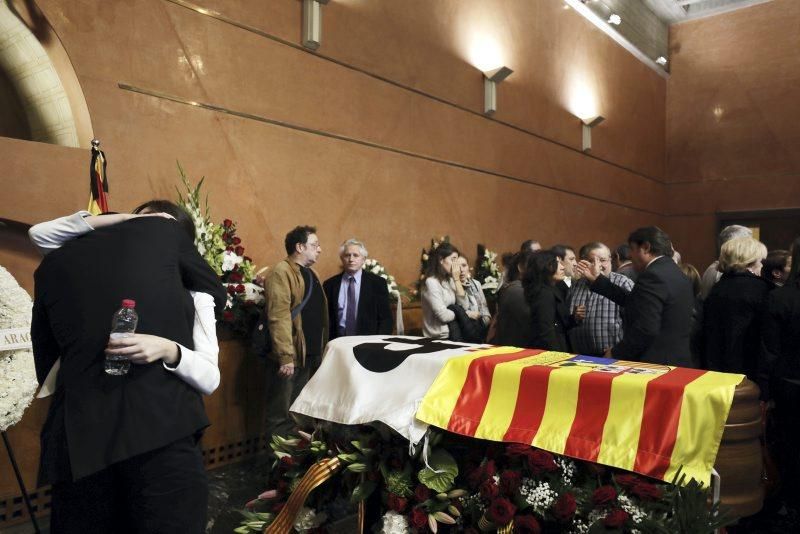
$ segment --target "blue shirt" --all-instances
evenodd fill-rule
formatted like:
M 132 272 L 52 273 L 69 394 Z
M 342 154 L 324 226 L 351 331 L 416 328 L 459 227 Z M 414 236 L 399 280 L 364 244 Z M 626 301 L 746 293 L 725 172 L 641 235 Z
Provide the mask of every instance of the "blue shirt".
M 340 333 L 343 335 L 345 331 L 346 316 L 347 304 L 348 306 L 347 298 L 349 279 L 350 275 L 354 277 L 355 291 L 355 300 L 356 320 L 360 293 L 360 289 L 362 274 L 362 270 L 360 270 L 352 275 L 347 272 L 344 272 L 342 278 L 339 292 L 337 308 L 337 323 Z

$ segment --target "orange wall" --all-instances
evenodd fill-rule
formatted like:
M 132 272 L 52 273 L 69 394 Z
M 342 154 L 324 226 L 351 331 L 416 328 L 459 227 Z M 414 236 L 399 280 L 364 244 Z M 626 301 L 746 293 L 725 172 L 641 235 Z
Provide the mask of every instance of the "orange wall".
M 323 7 L 323 44 L 318 55 L 298 48 L 302 5 L 297 0 L 199 2 L 222 15 L 228 23 L 164 0 L 98 3 L 90 1 L 42 0 L 38 2 L 70 57 L 86 97 L 94 131 L 108 154 L 113 209 L 125 210 L 152 196 L 174 196 L 178 159 L 195 180 L 204 174 L 215 218 L 236 218 L 249 253 L 262 265 L 280 259 L 284 233 L 298 222 L 318 225 L 323 246 L 320 270 L 327 275 L 336 271 L 335 245 L 353 235 L 362 238 L 403 284 L 415 279 L 419 249 L 434 235 L 447 233 L 471 255 L 478 241 L 496 250 L 513 249 L 525 238 L 579 243 L 598 238 L 616 243 L 634 226 L 660 220 L 663 207 L 665 81 L 571 10 L 556 1 L 412 0 L 401 2 L 334 1 Z M 15 189 L 3 202 L 3 216 L 29 223 L 84 207 L 87 153 L 0 138 L 0 159 L 13 162 L 13 173 L 3 176 Z M 482 116 L 482 74 L 469 63 L 471 39 L 483 35 L 496 39 L 503 59 L 516 72 L 499 86 L 499 109 L 493 120 Z M 593 156 L 580 153 L 580 123 L 571 113 L 573 93 L 592 92 L 606 121 L 595 129 Z M 312 129 L 313 133 L 203 109 L 118 88 L 119 83 Z M 44 183 L 61 194 L 42 196 Z
M 769 2 L 730 13 L 673 26 L 671 30 L 671 76 L 667 85 L 667 175 L 669 196 L 666 210 L 670 215 L 667 225 L 684 257 L 702 266 L 713 260 L 717 211 L 741 211 L 800 207 L 800 100 L 798 94 L 800 73 L 800 3 L 795 0 L 774 0 Z

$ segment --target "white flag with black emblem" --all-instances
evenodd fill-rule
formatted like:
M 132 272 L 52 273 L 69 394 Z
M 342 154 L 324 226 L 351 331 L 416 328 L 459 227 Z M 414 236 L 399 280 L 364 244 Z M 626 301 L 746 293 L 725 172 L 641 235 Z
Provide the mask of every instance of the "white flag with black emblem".
M 416 445 L 422 438 L 428 426 L 414 418 L 420 403 L 447 360 L 485 346 L 418 337 L 377 335 L 338 338 L 328 343 L 321 365 L 290 408 L 292 412 L 314 418 L 348 425 L 365 424 L 380 420 Z

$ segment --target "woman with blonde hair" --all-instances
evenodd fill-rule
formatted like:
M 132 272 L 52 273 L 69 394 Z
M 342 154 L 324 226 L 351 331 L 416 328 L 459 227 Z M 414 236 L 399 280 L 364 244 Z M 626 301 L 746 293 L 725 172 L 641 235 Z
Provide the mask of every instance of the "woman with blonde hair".
M 761 321 L 767 297 L 774 284 L 760 277 L 762 264 L 767 254 L 766 245 L 751 237 L 740 237 L 728 241 L 722 246 L 719 258 L 718 268 L 723 275 L 713 287 L 703 305 L 700 335 L 698 346 L 704 367 L 712 370 L 745 374 L 762 387 L 762 397 L 766 397 L 767 384 L 761 375 L 765 368 L 760 359 Z

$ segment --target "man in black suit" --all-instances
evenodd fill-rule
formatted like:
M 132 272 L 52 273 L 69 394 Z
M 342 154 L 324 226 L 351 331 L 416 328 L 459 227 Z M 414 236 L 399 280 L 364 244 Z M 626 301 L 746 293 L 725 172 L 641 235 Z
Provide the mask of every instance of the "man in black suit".
M 201 431 L 209 424 L 199 391 L 164 368 L 160 361 L 132 366 L 127 375 L 115 377 L 104 372 L 105 350 L 108 344 L 111 319 L 123 299 L 134 299 L 139 317 L 137 333 L 156 335 L 191 348 L 195 307 L 187 289 L 212 294 L 218 309 L 224 306 L 226 295 L 217 277 L 198 252 L 184 229 L 177 222 L 158 217 L 142 217 L 92 231 L 46 256 L 35 273 L 35 294 L 32 325 L 32 336 L 37 375 L 41 384 L 58 356 L 62 358 L 52 402 L 41 436 L 40 484 L 52 483 L 52 532 L 204 532 L 207 497 L 207 483 L 198 442 Z
M 354 239 L 349 239 L 341 245 L 340 250 L 343 272 L 326 280 L 323 285 L 327 298 L 329 313 L 332 322 L 330 339 L 343 336 L 392 334 L 392 318 L 388 292 L 387 281 L 378 275 L 362 269 L 368 254 L 364 244 Z
M 697 367 L 690 353 L 690 333 L 694 297 L 691 283 L 672 259 L 673 249 L 669 236 L 658 227 L 651 226 L 637 229 L 627 238 L 631 249 L 631 260 L 638 274 L 637 281 L 631 292 L 610 282 L 609 278 L 598 274 L 596 267 L 582 260 L 578 267 L 579 272 L 591 282 L 590 289 L 624 307 L 623 322 L 623 339 L 607 351 L 606 355 L 614 358 L 685 367 Z

